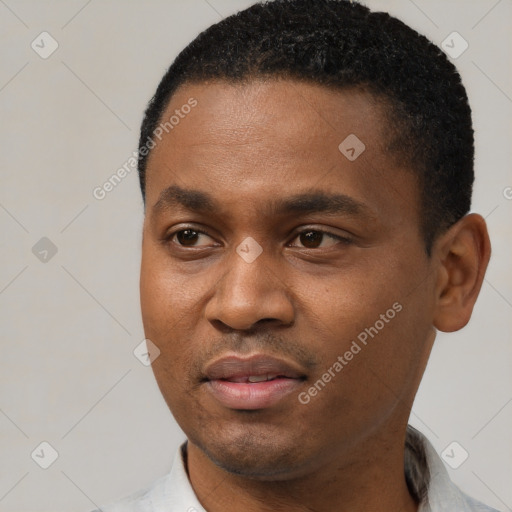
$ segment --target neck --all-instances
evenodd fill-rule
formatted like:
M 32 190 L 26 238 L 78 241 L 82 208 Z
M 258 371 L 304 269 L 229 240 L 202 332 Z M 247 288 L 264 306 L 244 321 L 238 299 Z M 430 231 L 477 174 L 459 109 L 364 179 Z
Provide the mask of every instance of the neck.
M 337 454 L 329 459 L 325 459 L 321 467 L 309 471 L 302 476 L 286 480 L 261 481 L 232 474 L 219 467 L 209 459 L 199 447 L 189 441 L 187 462 L 190 481 L 198 498 L 208 512 L 233 512 L 241 510 L 248 512 L 271 512 L 334 510 L 341 512 L 360 512 L 364 511 L 381 512 L 392 510 L 399 512 L 417 512 L 418 504 L 409 492 L 404 473 L 404 455 L 405 431 L 403 436 L 394 435 L 392 441 L 378 436 L 365 440 L 363 447 Z

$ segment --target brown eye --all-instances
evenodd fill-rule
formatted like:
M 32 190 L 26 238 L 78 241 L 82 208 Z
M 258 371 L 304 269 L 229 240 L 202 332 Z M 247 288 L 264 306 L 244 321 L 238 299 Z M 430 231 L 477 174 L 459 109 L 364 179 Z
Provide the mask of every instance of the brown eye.
M 300 241 L 305 247 L 310 248 L 314 248 L 318 247 L 321 243 L 324 236 L 324 234 L 317 231 L 309 231 L 300 234 L 299 237 Z
M 348 244 L 351 242 L 350 239 L 319 230 L 305 230 L 298 234 L 296 238 L 304 248 L 311 249 L 326 247 L 331 247 L 337 243 Z M 327 245 L 322 246 L 322 242 L 327 239 L 332 241 L 332 243 Z
M 186 247 L 193 247 L 197 245 L 197 242 L 202 236 L 207 237 L 209 236 L 201 231 L 193 229 L 182 229 L 184 230 L 177 231 L 169 236 L 168 241 L 170 242 L 176 239 L 176 243 L 181 246 Z
M 193 242 L 197 239 L 198 235 L 199 234 L 195 231 L 191 230 L 183 230 L 177 233 L 176 232 L 176 236 L 178 241 L 181 245 L 193 245 Z

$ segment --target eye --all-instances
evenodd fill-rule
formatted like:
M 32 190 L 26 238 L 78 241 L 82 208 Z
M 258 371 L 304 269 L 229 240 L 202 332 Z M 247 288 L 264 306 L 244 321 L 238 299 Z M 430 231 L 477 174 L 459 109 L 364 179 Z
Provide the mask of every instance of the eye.
M 189 229 L 183 229 L 170 234 L 166 239 L 168 243 L 172 242 L 176 243 L 180 246 L 185 247 L 193 247 L 197 246 L 196 242 L 203 237 L 211 238 L 205 232 L 195 229 L 187 228 Z M 173 241 L 176 239 L 176 242 Z
M 333 234 L 325 231 L 319 230 L 308 229 L 301 232 L 293 239 L 299 239 L 304 248 L 310 249 L 321 248 L 325 248 L 326 246 L 322 246 L 322 242 L 328 239 L 330 239 L 333 243 L 327 245 L 327 247 L 331 247 L 339 243 L 346 245 L 350 244 L 352 242 L 349 238 Z

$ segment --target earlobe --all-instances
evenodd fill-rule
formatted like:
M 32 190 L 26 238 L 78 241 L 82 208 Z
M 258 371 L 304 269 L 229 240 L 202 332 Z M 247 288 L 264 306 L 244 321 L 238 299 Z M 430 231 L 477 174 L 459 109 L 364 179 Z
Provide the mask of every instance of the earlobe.
M 441 331 L 448 332 L 456 331 L 464 327 L 470 319 L 474 305 L 479 294 L 490 257 L 491 248 L 486 224 L 484 218 L 477 214 L 469 214 L 462 218 L 445 233 L 440 238 L 436 246 L 434 257 L 438 257 L 438 277 L 435 292 L 435 303 L 434 326 Z

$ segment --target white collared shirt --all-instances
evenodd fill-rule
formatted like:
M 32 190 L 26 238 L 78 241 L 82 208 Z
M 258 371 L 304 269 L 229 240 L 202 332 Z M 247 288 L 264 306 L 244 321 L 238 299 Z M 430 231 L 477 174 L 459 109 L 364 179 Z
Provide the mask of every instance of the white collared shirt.
M 126 498 L 101 508 L 101 512 L 207 512 L 202 506 L 194 492 L 187 475 L 184 459 L 186 442 L 176 452 L 170 473 L 156 481 L 153 485 Z M 421 438 L 429 472 L 428 496 L 426 501 L 420 504 L 417 512 L 497 512 L 497 511 L 479 502 L 462 492 L 450 479 L 446 467 L 430 442 L 422 435 L 418 433 Z M 405 467 L 406 474 L 409 469 Z

